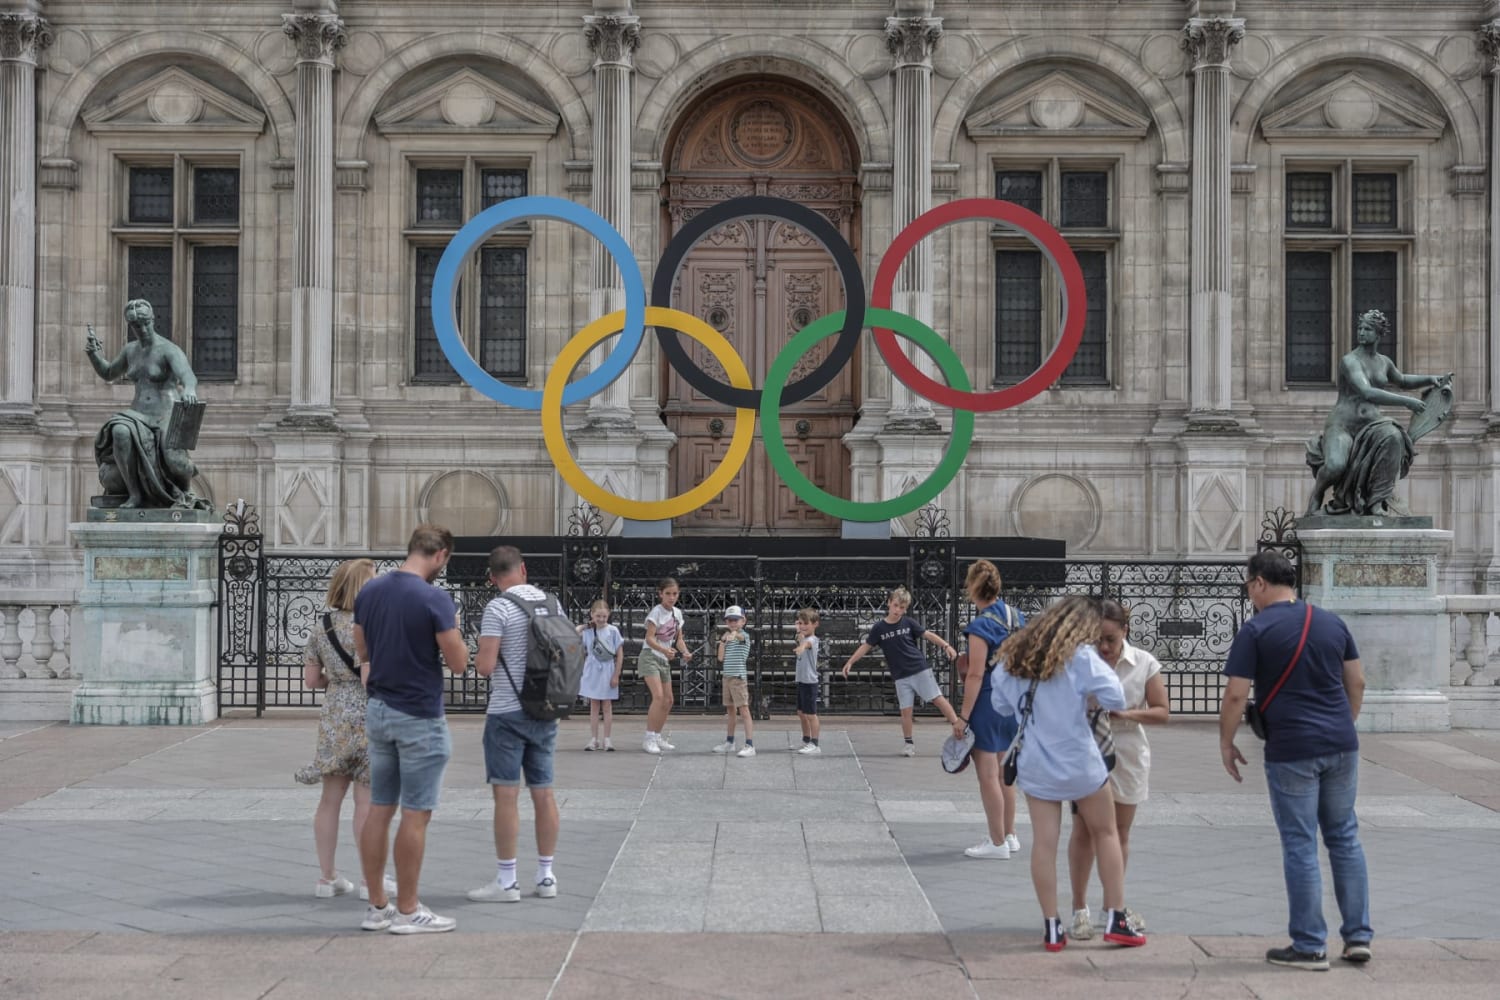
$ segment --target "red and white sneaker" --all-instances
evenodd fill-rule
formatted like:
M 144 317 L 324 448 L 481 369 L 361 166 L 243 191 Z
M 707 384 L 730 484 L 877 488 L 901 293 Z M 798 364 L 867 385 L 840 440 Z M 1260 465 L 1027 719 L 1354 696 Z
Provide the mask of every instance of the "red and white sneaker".
M 1147 941 L 1146 935 L 1128 920 L 1128 911 L 1124 909 L 1108 911 L 1107 928 L 1102 938 L 1107 942 L 1125 947 L 1139 947 L 1145 945 Z
M 1067 944 L 1067 933 L 1063 928 L 1061 918 L 1046 918 L 1044 925 L 1044 947 L 1046 951 L 1054 953 L 1063 950 Z

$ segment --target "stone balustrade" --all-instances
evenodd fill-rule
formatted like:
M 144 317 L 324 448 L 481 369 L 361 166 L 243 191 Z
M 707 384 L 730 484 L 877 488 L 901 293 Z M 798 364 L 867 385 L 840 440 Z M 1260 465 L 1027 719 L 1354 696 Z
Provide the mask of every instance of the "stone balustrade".
M 1500 594 L 1481 594 L 1477 595 L 1451 595 L 1444 597 L 1453 635 L 1452 648 L 1455 652 L 1451 681 L 1454 686 L 1473 687 L 1489 687 L 1500 685 L 1500 670 L 1492 669 L 1496 662 L 1490 651 L 1489 636 L 1489 624 L 1493 615 L 1500 614 Z
M 8 603 L 0 603 L 0 678 L 55 679 L 72 677 L 71 644 L 71 604 L 49 603 Z

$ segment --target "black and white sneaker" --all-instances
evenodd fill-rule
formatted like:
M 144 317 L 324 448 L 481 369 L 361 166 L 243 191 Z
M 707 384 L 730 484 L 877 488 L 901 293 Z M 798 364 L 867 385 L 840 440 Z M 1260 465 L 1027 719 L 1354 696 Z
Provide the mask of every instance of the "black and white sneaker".
M 540 898 L 555 898 L 557 895 L 557 883 L 554 877 L 549 875 L 536 884 L 535 889 L 535 895 Z
M 1046 951 L 1054 953 L 1059 952 L 1067 946 L 1068 935 L 1064 929 L 1060 918 L 1044 918 L 1044 947 Z
M 1130 921 L 1128 909 L 1108 910 L 1108 919 L 1103 941 L 1125 947 L 1139 947 L 1145 945 L 1147 941 L 1146 935 Z
M 455 928 L 456 923 L 454 919 L 437 915 L 419 903 L 417 910 L 410 914 L 397 912 L 388 928 L 388 933 L 402 935 L 449 932 Z
M 1345 944 L 1342 954 L 1342 960 L 1350 963 L 1361 964 L 1369 962 L 1373 956 L 1369 942 L 1350 942 Z
M 1326 952 L 1308 953 L 1299 951 L 1291 946 L 1267 950 L 1266 960 L 1269 964 L 1311 971 L 1328 971 L 1329 965 Z

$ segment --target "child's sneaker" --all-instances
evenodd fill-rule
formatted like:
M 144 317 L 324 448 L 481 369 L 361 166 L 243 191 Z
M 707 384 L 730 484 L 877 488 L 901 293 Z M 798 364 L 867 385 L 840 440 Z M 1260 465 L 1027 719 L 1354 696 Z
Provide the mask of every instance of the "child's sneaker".
M 1094 930 L 1090 910 L 1086 907 L 1074 911 L 1069 934 L 1076 940 L 1089 940 L 1093 938 Z
M 753 745 L 748 744 L 735 755 L 740 758 L 752 758 L 756 756 L 756 751 Z
M 586 751 L 594 751 L 599 749 L 600 745 L 596 739 L 591 738 L 583 749 Z
M 398 913 L 397 908 L 393 900 L 389 900 L 383 908 L 378 908 L 372 905 L 367 906 L 365 917 L 361 925 L 361 929 L 367 931 L 383 931 L 391 927 L 393 920 Z
M 1065 948 L 1067 943 L 1067 934 L 1063 929 L 1060 918 L 1046 918 L 1044 925 L 1044 949 L 1049 952 L 1059 952 Z
M 965 849 L 964 853 L 967 857 L 979 859 L 1009 860 L 1011 851 L 1002 843 L 997 845 L 987 836 L 982 842 L 972 847 Z
M 902 751 L 902 756 L 907 757 L 914 757 L 916 754 L 915 745 L 909 741 L 904 743 Z
M 734 753 L 736 744 L 731 740 L 727 740 L 712 747 L 713 753 L 720 754 Z
M 672 750 L 676 749 L 675 745 L 671 743 L 665 738 L 664 734 L 657 734 L 656 739 L 656 743 L 661 750 Z
M 353 883 L 346 879 L 337 876 L 331 880 L 320 879 L 315 886 L 315 898 L 330 898 L 348 893 L 354 889 Z
M 603 742 L 603 749 L 608 752 L 615 752 L 615 748 L 610 738 L 606 737 Z
M 1131 925 L 1127 916 L 1128 911 L 1122 909 L 1109 911 L 1108 926 L 1102 938 L 1107 942 L 1126 947 L 1138 947 L 1146 944 L 1146 935 Z
M 795 751 L 795 752 L 802 755 L 820 755 L 822 751 L 820 745 L 808 743 Z
M 1021 852 L 1021 844 L 1016 834 L 1012 833 L 1006 835 L 1005 842 L 1005 846 L 1013 853 Z
M 643 751 L 649 754 L 658 755 L 662 752 L 658 741 L 649 734 L 643 738 L 642 747 Z
M 388 932 L 394 934 L 403 934 L 438 933 L 452 931 L 456 926 L 456 921 L 452 918 L 437 915 L 420 903 L 414 913 L 404 914 L 398 911 L 391 921 Z
M 468 891 L 466 895 L 469 900 L 479 902 L 518 902 L 522 899 L 518 883 L 513 883 L 508 886 L 502 886 L 498 880 L 493 880 L 482 887 Z

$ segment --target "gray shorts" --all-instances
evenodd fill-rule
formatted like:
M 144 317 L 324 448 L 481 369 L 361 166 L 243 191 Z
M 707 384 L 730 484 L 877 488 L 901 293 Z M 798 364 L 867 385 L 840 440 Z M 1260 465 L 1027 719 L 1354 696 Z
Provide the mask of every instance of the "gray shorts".
M 930 668 L 908 677 L 895 679 L 899 707 L 904 710 L 914 707 L 915 700 L 919 698 L 925 703 L 929 704 L 944 696 Z

